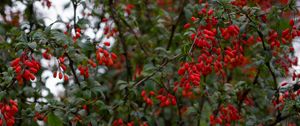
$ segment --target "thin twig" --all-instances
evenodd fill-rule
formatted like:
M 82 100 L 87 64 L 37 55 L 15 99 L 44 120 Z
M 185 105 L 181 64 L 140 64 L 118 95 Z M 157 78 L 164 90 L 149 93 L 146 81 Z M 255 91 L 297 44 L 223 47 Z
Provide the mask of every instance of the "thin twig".
M 171 36 L 170 34 L 169 40 L 167 45 L 166 50 L 170 50 L 169 49 L 171 46 L 175 32 L 178 25 L 180 21 L 180 20 L 182 17 L 184 13 L 185 1 L 186 0 L 181 0 L 180 3 L 180 5 L 182 5 L 180 8 L 179 16 L 178 17 L 176 23 L 172 25 L 171 32 Z
M 73 68 L 74 62 L 71 58 L 68 53 L 65 52 L 65 54 L 67 57 L 69 61 L 69 66 L 73 75 L 74 75 L 75 81 L 79 86 L 79 88 L 81 84 L 80 83 L 75 71 L 74 66 Z
M 117 14 L 116 13 L 114 9 L 113 2 L 113 0 L 109 0 L 110 9 L 111 13 L 111 17 L 113 18 L 114 22 L 115 23 L 117 27 L 119 32 L 118 33 L 119 38 L 123 48 L 125 58 L 126 62 L 127 76 L 127 82 L 129 82 L 130 81 L 132 76 L 131 69 L 130 60 L 129 62 L 128 53 L 127 46 L 125 42 L 124 36 L 122 32 L 122 27 L 119 21 L 116 17 Z

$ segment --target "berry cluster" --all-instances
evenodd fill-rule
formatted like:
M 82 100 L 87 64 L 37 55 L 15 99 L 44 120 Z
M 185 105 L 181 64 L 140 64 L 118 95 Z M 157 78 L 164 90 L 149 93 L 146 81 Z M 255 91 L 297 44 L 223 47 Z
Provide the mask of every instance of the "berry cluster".
M 64 81 L 67 82 L 68 82 L 69 78 L 68 75 L 64 74 L 64 76 L 62 71 L 66 71 L 67 69 L 66 65 L 64 64 L 65 60 L 66 59 L 62 56 L 63 57 L 59 57 L 58 60 L 59 68 L 62 68 L 57 70 L 60 70 L 57 72 L 58 71 L 53 72 L 53 78 L 56 78 L 58 73 L 58 78 L 61 79 L 64 77 Z
M 81 29 L 80 28 L 76 28 L 75 32 L 75 36 L 73 36 L 73 41 L 76 42 L 78 38 L 79 39 L 81 36 Z
M 49 0 L 43 0 L 42 2 L 42 6 L 45 6 L 43 7 L 47 6 L 48 8 L 48 9 L 52 6 L 52 2 Z
M 87 66 L 85 66 L 79 65 L 78 68 L 79 72 L 80 70 L 80 75 L 84 76 L 84 78 L 89 78 L 89 70 Z
M 51 55 L 47 53 L 50 51 L 47 49 L 46 51 L 42 53 L 43 58 L 47 60 L 50 60 L 51 59 Z
M 112 66 L 113 65 L 115 60 L 117 59 L 117 55 L 115 53 L 111 52 L 111 53 L 107 51 L 108 50 L 102 48 L 98 48 L 96 52 L 96 58 L 98 62 L 99 66 L 100 65 Z
M 124 10 L 128 15 L 132 15 L 131 14 L 132 9 L 135 7 L 133 4 L 127 4 L 125 8 L 124 9 Z
M 299 98 L 300 94 L 300 90 L 295 90 L 294 87 L 300 85 L 299 83 L 294 84 L 290 84 L 286 82 L 282 82 L 280 85 L 280 88 L 284 89 L 282 90 L 284 91 L 280 91 L 279 96 L 277 97 L 274 96 L 272 101 L 273 105 L 273 107 L 274 107 L 278 110 L 282 110 L 284 107 L 287 100 L 295 100 Z
M 135 123 L 133 121 L 126 123 L 120 118 L 116 120 L 114 120 L 112 125 L 115 126 L 135 126 Z M 139 122 L 139 126 L 147 126 L 149 125 L 145 122 Z
M 35 60 L 31 55 L 29 57 L 26 52 L 23 52 L 21 56 L 15 59 L 11 62 L 11 66 L 15 71 L 17 75 L 16 78 L 17 81 L 18 79 L 19 84 L 23 84 L 24 80 L 24 79 L 28 81 L 31 80 L 35 80 L 35 75 L 40 69 L 41 68 L 40 63 Z
M 9 100 L 9 103 L 7 103 L 1 102 L 0 105 L 1 114 L 3 115 L 4 119 L 3 121 L 0 117 L 0 125 L 3 125 L 5 120 L 7 126 L 13 126 L 15 122 L 15 118 L 14 116 L 18 111 L 18 107 L 17 102 L 13 100 Z
M 239 121 L 237 120 L 241 119 L 241 116 L 240 116 L 238 111 L 233 105 L 229 104 L 225 107 L 222 105 L 220 107 L 217 111 L 218 111 L 215 115 L 211 115 L 210 118 L 210 124 L 212 125 L 221 124 L 219 125 L 225 124 L 223 125 L 230 126 L 231 124 L 231 122 L 235 121 Z
M 155 95 L 155 92 L 151 91 L 150 91 L 148 96 L 147 93 L 144 89 L 141 93 L 142 98 L 143 96 L 144 103 L 145 101 L 147 105 L 152 106 L 153 104 L 153 102 L 150 97 Z
M 162 88 L 158 91 L 158 95 L 156 96 L 156 100 L 157 98 L 160 102 L 160 107 L 166 107 L 171 105 L 176 106 L 177 102 L 176 98 L 175 96 L 171 94 L 163 88 Z
M 43 114 L 36 112 L 34 117 L 34 121 L 42 121 L 47 122 L 47 116 L 44 115 L 46 114 Z

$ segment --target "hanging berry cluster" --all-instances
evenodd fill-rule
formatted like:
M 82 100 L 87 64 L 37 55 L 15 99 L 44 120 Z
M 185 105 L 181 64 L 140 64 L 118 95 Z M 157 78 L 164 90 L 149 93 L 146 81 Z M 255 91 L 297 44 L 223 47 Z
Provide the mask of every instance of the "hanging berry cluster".
M 224 28 L 216 27 L 218 21 L 216 17 L 214 17 L 214 12 L 212 9 L 204 8 L 198 12 L 199 16 L 205 17 L 205 24 L 203 25 L 196 26 L 198 32 L 190 34 L 190 39 L 193 41 L 192 45 L 190 53 L 191 53 L 192 59 L 191 61 L 182 63 L 181 67 L 178 71 L 178 75 L 182 76 L 180 82 L 174 84 L 174 91 L 177 91 L 178 86 L 179 87 L 183 88 L 182 95 L 189 98 L 192 94 L 191 90 L 193 86 L 200 86 L 201 76 L 206 76 L 212 73 L 213 69 L 217 75 L 221 75 L 224 79 L 226 75 L 224 68 L 228 68 L 232 69 L 246 64 L 247 60 L 244 56 L 244 48 L 240 43 L 237 38 L 240 33 L 240 28 L 236 25 L 230 25 Z M 225 48 L 221 47 L 220 42 L 225 42 L 230 41 L 229 45 Z M 197 17 L 192 17 L 191 20 L 192 23 L 199 21 Z M 191 24 L 187 23 L 184 27 L 185 29 L 190 28 Z M 195 54 L 199 53 L 194 50 L 198 48 L 200 53 L 198 57 Z M 216 36 L 218 31 L 220 31 L 221 36 L 219 37 Z M 194 59 L 197 58 L 197 60 Z
M 18 84 L 23 84 L 25 78 L 26 81 L 32 80 L 35 80 L 35 75 L 40 69 L 41 68 L 40 63 L 35 60 L 32 55 L 28 55 L 26 51 L 24 52 L 23 52 L 21 56 L 13 60 L 10 65 L 11 65 L 16 73 L 16 80 L 20 83 Z
M 58 78 L 60 79 L 64 78 L 64 81 L 67 82 L 68 82 L 69 78 L 68 75 L 63 73 L 63 72 L 67 70 L 67 68 L 64 62 L 65 62 L 65 60 L 64 56 L 62 56 L 58 58 L 58 64 L 60 69 L 57 70 L 59 71 L 54 71 L 53 74 L 53 78 L 56 78 L 58 73 Z
M 170 93 L 163 88 L 162 88 L 158 91 L 158 95 L 156 96 L 156 100 L 157 98 L 160 102 L 160 107 L 166 107 L 171 106 L 169 105 L 175 106 L 177 105 L 177 101 L 175 96 Z
M 96 51 L 96 60 L 97 60 L 99 65 L 112 66 L 117 58 L 117 55 L 115 53 L 111 52 L 111 53 L 109 52 L 105 49 L 100 47 L 100 49 L 99 47 Z
M 155 95 L 155 92 L 151 91 L 150 91 L 148 96 L 147 93 L 144 89 L 141 93 L 142 98 L 143 96 L 144 103 L 145 101 L 147 105 L 152 106 L 153 104 L 153 102 L 150 97 Z
M 85 66 L 79 65 L 78 68 L 79 72 L 80 70 L 80 75 L 84 76 L 84 78 L 89 78 L 89 70 L 87 66 Z
M 105 26 L 103 30 L 103 34 L 107 37 L 105 38 L 109 38 L 112 37 L 116 35 L 118 31 L 117 29 L 112 27 L 112 22 L 109 23 L 109 19 L 104 17 L 103 17 L 101 21 L 103 23 L 105 23 Z
M 293 48 L 291 43 L 293 39 L 299 36 L 300 36 L 300 30 L 298 30 L 294 24 L 294 20 L 292 18 L 289 23 L 290 26 L 291 27 L 287 28 L 281 32 L 281 37 L 276 31 L 272 31 L 270 32 L 268 38 L 267 36 L 267 41 L 270 45 L 272 49 L 272 55 L 277 58 L 276 59 L 275 63 L 279 65 L 284 70 L 286 75 L 290 74 L 289 73 L 289 72 L 293 72 L 292 79 L 293 77 L 293 82 L 297 76 L 294 75 L 296 75 L 295 72 L 297 71 L 290 71 L 294 69 L 289 69 L 293 66 L 297 66 L 298 64 L 298 58 L 293 56 L 291 57 L 289 54 L 294 52 L 294 48 Z M 289 49 L 284 49 L 283 46 L 289 46 Z M 279 54 L 284 54 L 282 55 L 277 55 Z
M 46 115 L 38 112 L 36 112 L 34 117 L 34 121 L 42 121 L 47 122 L 47 116 L 44 116 Z
M 300 94 L 300 90 L 295 90 L 294 86 L 297 85 L 299 85 L 299 83 L 296 83 L 295 85 L 291 83 L 290 84 L 287 82 L 283 82 L 281 83 L 279 88 L 282 88 L 282 90 L 280 90 L 279 95 L 280 96 L 276 97 L 274 96 L 272 100 L 273 106 L 277 110 L 282 110 L 285 106 L 286 101 L 291 101 L 291 100 L 293 101 L 299 98 Z
M 3 121 L 1 117 L 0 120 L 0 124 L 1 126 L 4 125 L 4 121 L 5 121 L 7 126 L 13 126 L 15 123 L 15 117 L 14 117 L 15 115 L 18 111 L 18 107 L 17 102 L 13 100 L 9 100 L 9 102 L 7 103 L 5 102 L 1 102 L 0 105 L 1 114 L 3 115 L 4 119 Z
M 81 29 L 80 28 L 76 28 L 75 33 L 75 35 L 73 37 L 73 41 L 76 42 L 78 38 L 79 39 L 81 36 Z
M 128 123 L 124 122 L 121 118 L 114 120 L 112 126 L 135 126 L 135 125 L 134 121 L 126 122 Z M 139 126 L 147 126 L 149 125 L 145 122 L 139 122 Z
M 242 116 L 240 116 L 238 111 L 233 105 L 229 104 L 225 107 L 222 105 L 220 107 L 217 111 L 218 111 L 215 115 L 211 115 L 210 118 L 210 124 L 213 125 L 219 124 L 222 125 L 230 126 L 231 124 L 231 122 L 237 121 L 242 118 L 240 117 Z
M 167 107 L 171 105 L 175 106 L 177 104 L 176 99 L 176 97 L 169 93 L 163 88 L 162 88 L 158 91 L 157 96 L 154 91 L 150 91 L 148 94 L 147 91 L 143 90 L 141 93 L 141 97 L 142 96 L 144 101 L 148 106 L 152 106 L 153 104 L 153 99 L 152 101 L 151 97 L 156 96 L 155 98 L 160 101 L 160 107 Z
M 49 49 L 45 49 L 47 50 L 43 52 L 42 55 L 44 59 L 49 60 L 51 59 L 51 55 L 49 53 L 48 55 Z

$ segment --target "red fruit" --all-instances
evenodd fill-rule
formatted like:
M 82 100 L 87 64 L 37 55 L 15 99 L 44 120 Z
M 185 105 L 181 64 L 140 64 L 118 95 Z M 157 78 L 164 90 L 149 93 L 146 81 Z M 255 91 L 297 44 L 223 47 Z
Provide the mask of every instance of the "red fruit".
M 185 73 L 185 69 L 183 68 L 182 68 L 178 70 L 178 74 L 181 75 L 183 75 Z
M 46 53 L 48 52 L 43 52 L 45 53 L 42 53 L 43 58 L 47 59 L 48 60 L 52 57 L 48 54 Z
M 150 96 L 154 96 L 155 94 L 155 92 L 151 91 L 149 93 Z
M 149 97 L 148 99 L 147 97 L 146 102 L 148 105 L 153 105 L 153 103 L 151 99 Z
M 56 78 L 57 76 L 57 72 L 55 72 L 57 71 L 53 72 L 53 78 Z
M 67 67 L 63 64 L 60 64 L 60 68 L 61 67 L 63 71 L 66 71 Z
M 118 124 L 123 124 L 123 120 L 122 119 L 118 119 L 117 123 L 118 121 Z
M 102 48 L 98 48 L 98 51 L 101 53 L 103 53 L 103 49 Z
M 106 18 L 102 18 L 101 22 L 107 22 L 109 20 Z
M 105 47 L 106 46 L 110 46 L 110 43 L 108 42 L 104 42 Z
M 15 66 L 19 64 L 20 58 L 17 58 L 11 62 L 11 66 Z
M 21 66 L 17 66 L 15 69 L 15 72 L 18 73 L 22 70 Z
M 109 54 L 107 50 L 103 50 L 103 53 L 106 58 L 107 56 L 108 58 Z
M 141 93 L 141 96 L 144 97 L 145 97 L 146 93 L 146 91 L 144 89 Z
M 108 65 L 109 66 L 113 65 L 113 61 L 112 58 L 108 58 L 107 66 Z
M 12 106 L 12 110 L 13 112 L 17 112 L 18 110 L 19 109 L 15 106 Z
M 76 38 L 80 38 L 81 36 L 81 35 L 78 31 L 76 34 Z
M 8 119 L 7 121 L 6 119 L 7 126 L 13 126 L 15 122 L 13 119 Z
M 76 32 L 79 33 L 81 32 L 81 29 L 80 28 L 76 28 Z
M 9 103 L 12 105 L 17 106 L 17 105 L 16 101 L 15 101 L 11 99 L 10 98 Z
M 289 23 L 290 26 L 294 26 L 294 20 L 292 18 Z
M 97 66 L 95 62 L 94 62 L 90 59 L 89 58 L 88 62 L 91 66 L 95 68 Z
M 59 59 L 60 63 L 64 63 L 64 59 L 65 61 L 64 57 L 59 57 Z
M 87 105 L 84 105 L 82 106 L 84 110 L 87 110 Z
M 168 98 L 165 102 L 165 105 L 168 106 L 170 105 L 170 100 Z
M 5 105 L 4 111 L 5 110 L 6 111 L 10 111 L 11 109 L 12 108 L 8 105 Z
M 64 77 L 64 81 L 67 82 L 69 81 L 69 79 L 68 75 L 65 74 Z
M 193 17 L 191 17 L 191 19 L 193 22 L 197 20 L 197 18 Z
M 63 76 L 61 72 L 59 72 L 59 79 L 62 79 Z
M 187 29 L 191 26 L 190 23 L 186 23 L 184 26 L 184 29 Z
M 173 98 L 172 101 L 172 105 L 176 105 L 177 103 L 175 98 Z
M 35 76 L 31 73 L 30 72 L 29 76 L 31 80 L 35 80 Z
M 111 58 L 115 60 L 116 58 L 117 60 L 117 55 L 115 53 L 111 53 Z
M 32 67 L 28 70 L 30 70 L 30 72 L 34 73 L 34 74 L 38 72 L 38 70 Z
M 281 86 L 284 86 L 288 84 L 287 82 L 283 82 L 285 83 L 281 83 Z
M 35 67 L 35 65 L 31 62 L 27 60 L 26 59 L 25 64 L 26 66 L 31 67 Z
M 212 15 L 214 11 L 212 9 L 208 11 L 208 15 Z

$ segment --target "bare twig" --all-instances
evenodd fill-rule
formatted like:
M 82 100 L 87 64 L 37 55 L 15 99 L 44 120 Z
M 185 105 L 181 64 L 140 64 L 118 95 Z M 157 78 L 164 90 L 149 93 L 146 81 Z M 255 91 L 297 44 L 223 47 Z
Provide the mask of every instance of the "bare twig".
M 109 4 L 111 13 L 111 17 L 113 18 L 114 22 L 115 23 L 117 27 L 119 32 L 118 33 L 120 34 L 118 34 L 120 41 L 121 42 L 124 53 L 125 58 L 126 62 L 127 76 L 127 82 L 129 82 L 130 81 L 132 76 L 131 69 L 130 60 L 129 62 L 128 53 L 127 46 L 125 42 L 124 36 L 122 32 L 122 28 L 121 24 L 117 18 L 117 16 L 116 18 L 117 14 L 114 9 L 113 0 L 109 0 Z
M 65 54 L 67 57 L 69 61 L 69 66 L 73 75 L 74 75 L 75 81 L 79 86 L 81 85 L 75 71 L 74 66 L 73 68 L 74 62 L 71 58 L 68 53 L 65 52 Z
M 167 45 L 166 50 L 170 50 L 169 49 L 171 46 L 175 32 L 178 25 L 180 21 L 180 20 L 184 14 L 185 0 L 181 0 L 180 3 L 181 6 L 179 10 L 179 15 L 175 24 L 173 24 L 171 30 L 171 34 L 169 38 L 168 44 Z

